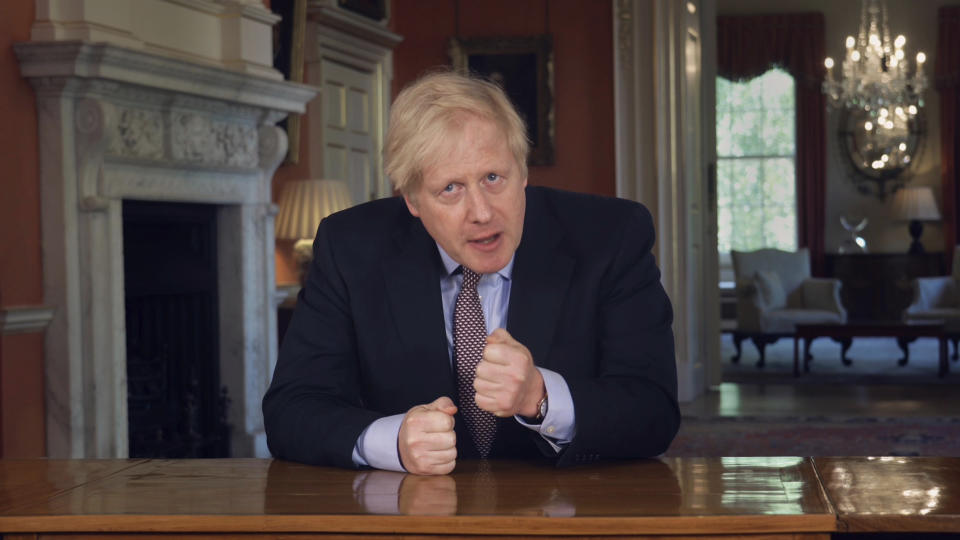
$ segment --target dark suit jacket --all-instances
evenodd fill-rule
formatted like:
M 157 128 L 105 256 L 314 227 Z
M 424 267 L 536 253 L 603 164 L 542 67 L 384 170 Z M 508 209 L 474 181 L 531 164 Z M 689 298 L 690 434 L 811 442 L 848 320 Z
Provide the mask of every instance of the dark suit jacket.
M 375 420 L 445 396 L 457 400 L 456 382 L 448 352 L 439 286 L 444 270 L 435 242 L 398 197 L 370 202 L 328 217 L 320 224 L 314 246 L 314 259 L 281 348 L 272 384 L 262 403 L 269 448 L 275 456 L 300 462 L 352 467 L 351 453 L 361 432 Z M 559 465 L 613 458 L 647 457 L 664 452 L 679 427 L 671 306 L 663 288 L 653 255 L 654 231 L 649 212 L 639 203 L 528 186 L 523 235 L 515 257 L 506 329 L 531 351 L 535 364 L 562 374 L 571 390 L 576 418 L 576 437 L 558 456 Z M 500 419 L 491 457 L 553 455 L 540 436 L 510 418 Z M 466 459 L 477 455 L 460 415 L 456 416 L 458 456 Z

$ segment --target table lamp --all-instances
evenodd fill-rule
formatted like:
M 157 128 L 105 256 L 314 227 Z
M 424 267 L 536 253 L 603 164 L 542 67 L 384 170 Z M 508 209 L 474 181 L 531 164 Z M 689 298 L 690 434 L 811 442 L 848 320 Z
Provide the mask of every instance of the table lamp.
M 291 180 L 284 185 L 278 202 L 279 210 L 276 220 L 275 234 L 278 239 L 296 240 L 294 247 L 294 257 L 300 273 L 299 277 L 302 285 L 306 276 L 306 271 L 312 259 L 312 244 L 320 221 L 327 216 L 340 210 L 345 209 L 353 205 L 349 189 L 346 183 L 338 180 L 323 179 Z
M 914 187 L 906 187 L 896 192 L 893 201 L 893 214 L 895 218 L 902 220 L 909 220 L 909 232 L 913 240 L 908 251 L 911 254 L 919 254 L 925 251 L 920 239 L 923 229 L 922 221 L 939 221 L 941 217 L 934 199 L 931 187 L 927 186 L 918 186 Z

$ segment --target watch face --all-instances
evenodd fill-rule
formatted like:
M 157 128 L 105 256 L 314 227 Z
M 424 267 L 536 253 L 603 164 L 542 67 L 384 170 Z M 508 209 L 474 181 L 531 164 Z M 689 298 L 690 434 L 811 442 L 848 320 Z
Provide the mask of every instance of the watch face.
M 544 398 L 541 402 L 539 408 L 539 414 L 540 418 L 541 418 L 545 417 L 548 408 L 547 399 L 545 396 Z

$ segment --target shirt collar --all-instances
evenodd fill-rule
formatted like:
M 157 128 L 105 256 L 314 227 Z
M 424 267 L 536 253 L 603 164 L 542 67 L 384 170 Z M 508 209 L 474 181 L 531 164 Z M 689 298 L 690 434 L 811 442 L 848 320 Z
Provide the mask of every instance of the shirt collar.
M 438 243 L 436 244 L 448 276 L 453 274 L 461 265 L 448 255 L 442 247 Z M 498 274 L 506 280 L 510 280 L 512 276 L 512 270 L 515 258 L 515 252 L 514 254 L 506 265 L 501 269 L 496 272 Z

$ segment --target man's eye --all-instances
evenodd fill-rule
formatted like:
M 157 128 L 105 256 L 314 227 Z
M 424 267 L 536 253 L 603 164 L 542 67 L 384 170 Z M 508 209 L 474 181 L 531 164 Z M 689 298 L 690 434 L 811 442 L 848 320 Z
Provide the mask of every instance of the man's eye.
M 486 180 L 489 182 L 495 182 L 501 179 L 501 178 L 498 174 L 494 173 L 490 173 L 486 176 Z
M 455 189 L 454 183 L 453 185 L 452 183 L 445 186 L 442 191 L 445 193 L 449 193 L 453 192 Z

